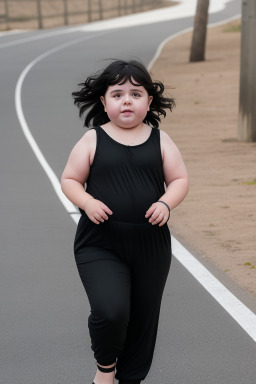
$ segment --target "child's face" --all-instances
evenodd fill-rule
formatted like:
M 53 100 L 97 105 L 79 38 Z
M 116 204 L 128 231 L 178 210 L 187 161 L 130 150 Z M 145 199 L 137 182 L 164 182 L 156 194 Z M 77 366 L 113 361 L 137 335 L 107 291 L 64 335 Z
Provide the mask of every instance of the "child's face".
M 149 96 L 146 90 L 143 86 L 135 86 L 128 81 L 121 85 L 117 84 L 115 85 L 109 86 L 105 94 L 105 96 L 101 96 L 101 100 L 104 106 L 104 109 L 108 116 L 111 122 L 120 127 L 125 128 L 133 128 L 142 123 L 147 114 L 150 105 L 152 100 L 152 96 Z

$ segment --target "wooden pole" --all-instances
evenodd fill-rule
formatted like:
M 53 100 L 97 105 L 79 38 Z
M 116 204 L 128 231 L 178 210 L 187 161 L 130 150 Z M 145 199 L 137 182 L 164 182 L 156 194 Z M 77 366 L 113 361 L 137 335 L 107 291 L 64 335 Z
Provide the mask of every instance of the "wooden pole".
M 37 0 L 37 5 L 38 21 L 38 25 L 39 29 L 43 29 L 42 17 L 41 10 L 41 0 Z
M 256 31 L 256 0 L 242 0 L 242 21 L 241 44 L 240 76 L 239 112 L 238 125 L 238 140 L 249 142 L 256 141 L 256 45 L 255 41 Z
M 6 30 L 9 30 L 10 29 L 9 24 L 9 13 L 8 4 L 8 0 L 5 0 L 5 16 L 6 26 Z
M 134 0 L 132 2 L 132 10 L 134 14 L 136 11 L 136 1 Z
M 68 11 L 67 0 L 63 0 L 64 10 L 64 24 L 67 25 L 68 25 Z
M 99 8 L 99 16 L 100 20 L 103 20 L 103 11 L 102 4 L 102 0 L 98 0 Z
M 196 62 L 205 60 L 205 52 L 206 38 L 207 30 L 208 16 L 209 0 L 197 0 L 197 4 L 196 13 L 194 21 L 194 25 L 190 55 L 190 62 Z
M 87 0 L 87 6 L 88 18 L 88 22 L 91 22 L 92 21 L 92 17 L 91 12 L 92 12 L 91 5 L 91 0 Z
M 118 16 L 121 16 L 121 0 L 118 0 Z

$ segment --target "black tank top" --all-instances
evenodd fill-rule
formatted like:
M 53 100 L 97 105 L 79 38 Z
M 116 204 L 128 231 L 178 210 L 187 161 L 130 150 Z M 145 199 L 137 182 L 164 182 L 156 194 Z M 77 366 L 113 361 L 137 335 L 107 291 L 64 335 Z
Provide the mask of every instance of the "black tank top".
M 149 220 L 145 218 L 145 214 L 149 207 L 161 197 L 165 192 L 162 160 L 160 142 L 160 131 L 153 127 L 151 133 L 147 140 L 141 144 L 132 146 L 125 145 L 118 142 L 113 139 L 100 127 L 94 127 L 97 135 L 97 142 L 95 154 L 93 162 L 87 182 L 86 191 L 94 197 L 107 205 L 112 211 L 114 215 L 109 215 L 109 220 L 136 223 L 144 223 Z M 85 215 L 84 211 L 80 209 L 81 214 Z

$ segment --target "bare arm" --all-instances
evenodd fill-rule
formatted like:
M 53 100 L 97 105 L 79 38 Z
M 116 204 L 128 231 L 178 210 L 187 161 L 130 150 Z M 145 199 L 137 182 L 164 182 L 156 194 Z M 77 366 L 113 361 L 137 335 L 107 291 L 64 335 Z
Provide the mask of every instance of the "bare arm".
M 72 203 L 84 210 L 90 219 L 92 221 L 96 224 L 108 219 L 107 214 L 112 214 L 112 211 L 102 202 L 96 199 L 84 190 L 84 185 L 88 178 L 90 171 L 90 165 L 92 161 L 92 154 L 94 154 L 96 145 L 96 134 L 94 130 L 87 132 L 78 142 L 71 151 L 69 158 L 61 178 L 61 187 L 63 192 Z
M 158 199 L 167 203 L 171 210 L 180 204 L 188 193 L 188 174 L 181 155 L 177 147 L 166 133 L 162 131 L 160 131 L 162 153 L 163 163 L 163 169 L 166 186 L 166 192 Z M 149 221 L 153 224 L 159 224 L 160 227 L 167 222 L 169 216 L 169 212 L 167 208 L 164 204 L 155 202 L 149 209 L 146 214 L 146 217 L 150 217 Z

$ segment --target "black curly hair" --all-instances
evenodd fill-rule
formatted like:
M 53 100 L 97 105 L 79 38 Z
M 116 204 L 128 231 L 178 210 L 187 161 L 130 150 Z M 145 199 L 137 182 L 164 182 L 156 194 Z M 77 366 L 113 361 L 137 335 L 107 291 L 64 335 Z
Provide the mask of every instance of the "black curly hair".
M 155 128 L 158 128 L 161 121 L 160 115 L 166 116 L 166 109 L 172 110 L 175 105 L 175 102 L 173 98 L 163 97 L 164 87 L 163 83 L 159 81 L 153 82 L 149 73 L 143 64 L 136 60 L 128 61 L 116 60 L 111 63 L 102 71 L 98 72 L 94 75 L 87 78 L 84 83 L 80 83 L 81 89 L 72 93 L 74 99 L 74 103 L 79 109 L 79 115 L 80 117 L 88 111 L 85 117 L 84 125 L 85 127 L 96 126 L 107 123 L 109 119 L 107 114 L 99 97 L 104 96 L 109 86 L 117 84 L 123 84 L 128 80 L 135 86 L 139 85 L 144 87 L 150 96 L 154 96 L 150 105 L 150 109 L 147 114 L 143 122 Z

